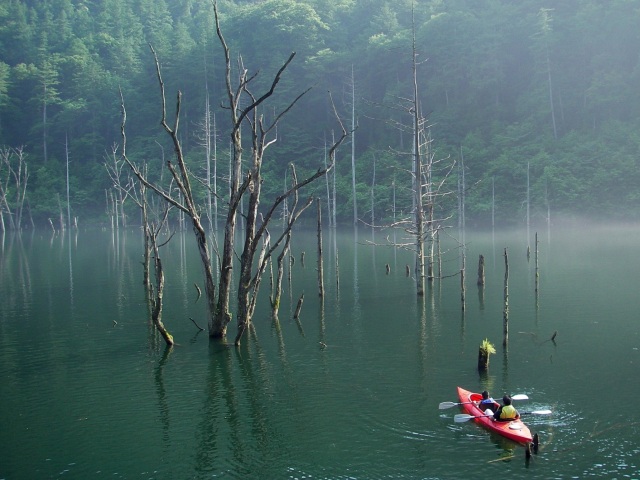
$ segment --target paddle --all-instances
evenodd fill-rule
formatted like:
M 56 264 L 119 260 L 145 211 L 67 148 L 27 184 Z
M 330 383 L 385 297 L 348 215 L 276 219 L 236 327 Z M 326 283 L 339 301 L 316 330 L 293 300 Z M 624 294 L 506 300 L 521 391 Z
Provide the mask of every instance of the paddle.
M 469 404 L 474 403 L 476 402 L 461 402 L 457 403 L 453 402 L 443 402 L 439 404 L 439 409 L 446 409 L 451 408 L 458 405 Z M 512 400 L 527 400 L 530 398 L 525 394 L 516 394 L 511 397 Z
M 472 419 L 484 417 L 491 417 L 494 415 L 480 415 L 476 416 L 467 414 L 458 414 L 454 416 L 454 421 L 457 423 L 466 422 Z M 536 410 L 538 411 L 525 412 L 521 412 L 520 415 L 525 415 L 529 414 L 538 415 L 548 415 L 553 412 L 550 410 Z

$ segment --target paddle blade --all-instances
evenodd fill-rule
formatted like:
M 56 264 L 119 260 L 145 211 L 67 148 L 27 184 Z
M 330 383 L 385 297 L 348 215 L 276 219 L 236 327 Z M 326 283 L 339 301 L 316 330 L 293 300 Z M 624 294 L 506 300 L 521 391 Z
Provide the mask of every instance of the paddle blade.
M 483 415 L 475 416 L 467 414 L 458 414 L 454 416 L 454 422 L 458 423 L 465 422 L 475 418 L 479 418 L 487 416 L 493 416 L 491 415 Z
M 459 404 L 452 402 L 441 402 L 439 405 L 439 409 L 446 409 L 451 408 Z
M 458 423 L 465 422 L 466 422 L 474 418 L 474 416 L 466 414 L 458 414 L 454 416 L 454 422 Z
M 553 412 L 550 410 L 547 409 L 543 410 L 539 410 L 530 412 L 531 414 L 538 415 L 549 415 Z
M 537 415 L 549 415 L 553 412 L 551 410 L 545 409 L 541 409 L 543 410 L 539 410 L 528 412 L 520 412 L 521 415 L 530 415 L 528 414 Z

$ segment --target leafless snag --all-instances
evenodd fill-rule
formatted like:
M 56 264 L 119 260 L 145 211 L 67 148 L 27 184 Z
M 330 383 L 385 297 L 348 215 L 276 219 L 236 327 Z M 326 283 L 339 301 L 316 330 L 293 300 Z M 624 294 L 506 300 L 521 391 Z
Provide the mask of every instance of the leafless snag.
M 149 226 L 151 247 L 153 254 L 155 283 L 149 291 L 149 297 L 152 310 L 152 321 L 156 328 L 160 333 L 168 346 L 174 346 L 174 341 L 173 337 L 167 330 L 162 320 L 163 298 L 163 294 L 165 279 L 159 249 L 166 244 L 169 240 L 159 245 L 157 241 L 158 235 L 167 219 L 170 207 L 167 203 L 161 222 L 157 224 L 153 224 Z
M 276 140 L 270 136 L 278 123 L 309 90 L 300 94 L 268 122 L 260 112 L 263 105 L 274 93 L 284 73 L 294 58 L 295 53 L 291 54 L 276 73 L 267 91 L 261 95 L 254 95 L 249 87 L 258 74 L 250 75 L 239 58 L 239 77 L 236 85 L 232 85 L 230 51 L 220 29 L 217 4 L 213 2 L 216 31 L 224 52 L 227 101 L 225 107 L 229 114 L 233 154 L 231 165 L 229 195 L 222 247 L 220 253 L 220 278 L 217 289 L 214 285 L 211 260 L 206 234 L 201 222 L 200 209 L 194 198 L 191 187 L 192 174 L 187 168 L 178 135 L 181 103 L 181 92 L 177 94 L 175 116 L 171 125 L 167 119 L 165 89 L 159 61 L 155 50 L 150 46 L 154 58 L 162 105 L 162 127 L 171 140 L 174 148 L 174 155 L 165 162 L 174 188 L 149 180 L 146 172 L 131 161 L 126 155 L 126 112 L 122 93 L 122 134 L 123 142 L 122 157 L 143 186 L 153 191 L 161 198 L 191 220 L 205 275 L 204 289 L 209 315 L 209 336 L 216 338 L 224 338 L 231 318 L 230 301 L 233 262 L 237 254 L 234 243 L 239 206 L 246 197 L 247 210 L 244 215 L 245 229 L 244 243 L 239 253 L 240 271 L 237 277 L 238 282 L 236 315 L 238 330 L 235 343 L 239 344 L 244 331 L 250 326 L 260 282 L 272 253 L 290 233 L 294 222 L 305 208 L 300 209 L 296 215 L 292 215 L 285 230 L 275 242 L 271 242 L 268 226 L 272 217 L 282 202 L 327 172 L 334 165 L 319 169 L 304 180 L 297 181 L 262 213 L 257 210 L 261 200 L 261 187 L 263 180 L 261 170 L 264 150 Z M 249 160 L 243 162 L 242 128 L 249 131 L 252 148 Z M 348 134 L 341 125 L 343 134 L 332 146 L 332 154 Z
M 7 213 L 9 227 L 13 230 L 21 230 L 21 225 L 24 206 L 26 199 L 26 192 L 29 175 L 26 160 L 26 155 L 22 147 L 16 148 L 4 148 L 0 150 L 0 175 L 5 178 L 0 178 L 0 227 L 2 231 L 5 231 L 4 213 Z M 15 195 L 10 204 L 9 194 L 13 190 Z
M 272 246 L 267 228 L 276 210 L 285 199 L 325 174 L 333 165 L 319 169 L 305 180 L 298 182 L 275 200 L 261 217 L 258 212 L 263 179 L 261 170 L 264 152 L 276 139 L 270 136 L 280 121 L 310 89 L 303 91 L 268 122 L 258 109 L 273 95 L 285 71 L 296 56 L 292 52 L 276 73 L 268 90 L 260 96 L 251 93 L 250 84 L 258 74 L 250 75 L 239 58 L 239 79 L 234 89 L 231 82 L 231 72 L 230 51 L 220 29 L 217 3 L 214 2 L 216 31 L 224 52 L 226 69 L 225 77 L 228 103 L 226 107 L 229 113 L 232 127 L 231 137 L 233 146 L 232 177 L 229 208 L 222 251 L 222 270 L 220 280 L 217 311 L 219 325 L 225 328 L 230 320 L 229 297 L 231 282 L 231 261 L 233 257 L 234 236 L 236 224 L 236 211 L 243 194 L 248 194 L 244 233 L 244 242 L 240 256 L 240 268 L 237 292 L 237 333 L 234 344 L 238 345 L 244 332 L 250 324 L 254 309 L 259 285 L 271 254 L 287 235 L 294 223 L 290 223 L 278 240 Z M 243 185 L 239 185 L 242 162 L 242 146 L 241 127 L 245 121 L 248 125 L 252 148 L 248 168 Z M 341 124 L 343 134 L 330 150 L 334 151 L 347 135 Z M 256 255 L 260 256 L 254 271 Z M 241 108 L 242 103 L 247 103 L 246 107 Z M 298 217 L 292 216 L 293 222 Z
M 411 159 L 411 168 L 403 169 L 411 177 L 411 191 L 412 205 L 404 209 L 411 213 L 396 219 L 394 206 L 394 218 L 392 223 L 375 227 L 394 230 L 394 238 L 387 237 L 387 245 L 412 251 L 415 256 L 416 292 L 418 296 L 424 296 L 426 283 L 434 280 L 435 248 L 436 239 L 450 216 L 438 218 L 438 206 L 444 198 L 454 193 L 446 190 L 446 184 L 456 163 L 448 157 L 437 159 L 433 145 L 428 115 L 423 112 L 419 96 L 418 71 L 419 62 L 414 27 L 413 32 L 411 52 L 412 82 L 412 95 L 406 98 L 398 97 L 398 103 L 393 107 L 411 119 L 407 123 L 391 120 L 395 127 L 404 132 L 409 132 L 413 138 L 411 151 L 394 153 Z M 396 231 L 405 232 L 400 239 L 396 238 Z
M 124 228 L 127 224 L 126 219 L 126 215 L 124 211 L 124 206 L 126 199 L 130 196 L 129 193 L 134 186 L 130 175 L 123 179 L 123 169 L 126 164 L 123 158 L 117 155 L 119 147 L 115 142 L 111 148 L 111 152 L 105 156 L 104 166 L 112 182 L 113 189 L 110 193 L 111 203 L 112 207 L 110 213 L 112 220 L 112 228 L 115 221 L 116 230 L 121 223 Z
M 166 161 L 167 167 L 171 175 L 171 184 L 168 186 L 149 181 L 145 171 L 136 165 L 127 157 L 126 148 L 126 110 L 123 96 L 121 91 L 122 120 L 121 131 L 123 140 L 122 157 L 143 186 L 153 191 L 169 204 L 185 214 L 191 221 L 205 275 L 205 291 L 211 319 L 215 311 L 215 286 L 206 234 L 201 222 L 199 210 L 194 198 L 191 187 L 190 174 L 187 168 L 178 134 L 181 103 L 181 92 L 177 93 L 175 118 L 171 127 L 167 121 L 165 92 L 159 60 L 154 49 L 150 46 L 155 61 L 157 78 L 160 88 L 160 93 L 162 101 L 162 112 L 161 125 L 170 138 L 174 147 L 175 164 L 171 157 Z M 175 189 L 171 187 L 174 183 L 177 188 L 178 196 Z M 210 334 L 212 330 L 212 324 L 210 320 Z

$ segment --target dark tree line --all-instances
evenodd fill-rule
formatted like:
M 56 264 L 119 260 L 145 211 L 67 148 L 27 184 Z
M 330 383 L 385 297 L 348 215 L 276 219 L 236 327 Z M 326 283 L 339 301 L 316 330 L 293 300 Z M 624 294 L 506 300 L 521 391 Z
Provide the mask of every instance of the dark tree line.
M 412 138 L 389 126 L 394 113 L 381 120 L 373 105 L 392 104 L 412 89 L 410 38 L 415 20 L 416 48 L 428 62 L 421 70 L 420 106 L 429 119 L 438 157 L 464 158 L 467 224 L 489 222 L 493 208 L 499 222 L 522 223 L 529 170 L 532 218 L 569 213 L 637 218 L 640 208 L 639 184 L 640 36 L 640 8 L 626 0 L 553 2 L 530 0 L 384 1 L 269 0 L 262 3 L 219 1 L 220 21 L 230 48 L 266 74 L 256 77 L 255 91 L 268 88 L 268 80 L 295 49 L 298 57 L 278 86 L 284 98 L 293 99 L 302 87 L 316 86 L 278 127 L 278 141 L 265 155 L 263 176 L 282 179 L 293 161 L 302 179 L 313 172 L 335 118 L 325 92 L 332 90 L 339 113 L 349 119 L 351 71 L 356 88 L 355 109 L 359 125 L 355 153 L 355 192 L 360 219 L 391 215 L 393 194 L 398 204 L 411 204 L 411 181 L 397 177 L 403 161 L 391 152 L 407 150 Z M 207 104 L 217 119 L 227 114 L 220 106 L 227 95 L 211 0 L 52 0 L 47 2 L 11 1 L 0 7 L 0 147 L 21 150 L 29 172 L 27 193 L 20 206 L 24 217 L 42 223 L 66 209 L 66 162 L 69 158 L 71 215 L 87 223 L 108 223 L 107 200 L 112 183 L 103 166 L 120 140 L 120 89 L 126 97 L 130 119 L 127 126 L 130 159 L 156 159 L 149 172 L 160 177 L 163 153 L 171 151 L 171 141 L 146 119 L 159 117 L 154 87 L 155 66 L 147 47 L 153 45 L 160 60 L 167 91 L 183 91 L 181 143 L 189 169 L 203 176 L 207 155 L 200 139 Z M 353 221 L 350 148 L 336 151 L 337 220 L 347 225 Z M 230 125 L 221 123 L 216 135 L 218 181 L 227 186 L 230 176 Z M 16 211 L 16 191 L 21 185 L 2 176 L 4 213 Z M 192 192 L 199 203 L 208 195 L 204 184 L 196 183 Z M 269 181 L 264 193 L 275 195 L 282 185 Z M 136 206 L 130 201 L 124 209 L 133 220 Z M 372 196 L 370 180 L 375 158 L 376 182 Z M 455 211 L 457 202 L 453 199 L 439 208 Z M 228 202 L 228 187 L 221 188 L 220 199 Z M 272 107 L 277 112 L 286 105 L 275 103 Z

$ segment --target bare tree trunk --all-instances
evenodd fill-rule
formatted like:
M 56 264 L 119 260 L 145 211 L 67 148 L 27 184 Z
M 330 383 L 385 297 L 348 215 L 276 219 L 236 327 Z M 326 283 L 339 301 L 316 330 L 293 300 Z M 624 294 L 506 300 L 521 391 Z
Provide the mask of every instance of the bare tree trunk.
M 258 115 L 258 110 L 266 100 L 270 98 L 280 81 L 282 75 L 294 58 L 295 53 L 291 54 L 273 78 L 270 89 L 260 97 L 255 97 L 249 89 L 249 84 L 256 76 L 249 76 L 241 60 L 239 62 L 239 78 L 237 87 L 231 86 L 231 70 L 230 51 L 220 30 L 217 6 L 214 2 L 214 11 L 216 23 L 216 31 L 224 51 L 226 68 L 227 105 L 232 125 L 232 140 L 234 156 L 229 212 L 225 234 L 218 302 L 214 324 L 215 329 L 219 332 L 226 328 L 230 318 L 229 309 L 229 296 L 231 265 L 233 258 L 233 235 L 235 231 L 235 211 L 242 203 L 243 193 L 248 192 L 248 200 L 244 233 L 245 239 L 240 259 L 237 316 L 238 333 L 235 343 L 239 344 L 242 334 L 250 322 L 260 280 L 272 253 L 279 246 L 298 217 L 292 214 L 286 231 L 270 246 L 265 248 L 267 242 L 263 242 L 263 246 L 255 275 L 253 272 L 254 260 L 260 240 L 268 234 L 267 227 L 274 213 L 281 203 L 300 189 L 325 174 L 333 167 L 336 149 L 348 134 L 340 124 L 343 133 L 338 142 L 331 147 L 330 152 L 331 161 L 328 168 L 320 169 L 303 181 L 297 182 L 286 192 L 277 198 L 261 219 L 261 224 L 257 223 L 262 181 L 261 168 L 265 149 L 276 140 L 269 138 L 270 133 L 275 129 L 279 121 L 309 90 L 304 91 L 279 113 L 274 113 L 274 119 L 267 125 L 263 115 Z M 244 122 L 248 123 L 252 146 L 252 154 L 250 170 L 240 185 L 242 157 L 241 128 Z M 311 204 L 311 197 L 306 206 Z
M 337 228 L 337 205 L 336 182 L 336 170 L 334 167 L 332 177 L 333 180 L 332 185 L 332 199 L 333 211 L 332 209 L 333 215 L 333 219 L 332 223 L 334 228 Z M 332 131 L 332 144 L 336 144 L 334 134 Z M 335 164 L 335 157 L 334 162 Z
M 282 281 L 284 274 L 284 261 L 290 248 L 291 232 L 289 232 L 286 237 L 285 243 L 281 252 L 277 258 L 277 268 L 273 291 L 271 299 L 272 314 L 274 318 L 277 318 L 281 301 L 282 291 Z
M 59 214 L 59 220 L 60 230 L 63 231 L 66 229 L 65 224 L 63 210 L 62 205 L 59 194 L 56 194 L 57 202 L 58 202 Z
M 508 321 L 509 309 L 508 298 L 509 296 L 508 291 L 509 269 L 507 249 L 508 248 L 504 248 L 505 269 L 504 282 L 504 297 L 503 320 L 503 345 L 505 348 L 508 344 Z
M 527 162 L 527 174 L 526 197 L 526 209 L 527 243 L 527 251 L 530 252 L 530 246 L 529 242 L 530 238 L 530 164 L 531 163 Z M 529 252 L 528 254 L 528 260 L 529 258 Z
M 478 269 L 478 274 L 477 285 L 480 286 L 484 286 L 485 284 L 485 264 L 484 257 L 481 253 L 479 256 Z
M 327 200 L 327 209 L 329 221 L 329 226 L 332 227 L 332 207 L 330 191 L 330 175 L 326 174 L 325 177 L 326 190 Z M 327 150 L 326 137 L 325 142 L 324 148 L 325 152 L 324 157 L 324 163 L 325 169 L 328 168 L 327 157 Z M 335 168 L 332 173 L 335 175 Z
M 3 180 L 0 180 L 0 215 L 2 226 L 4 232 L 4 218 L 1 212 L 6 211 L 9 219 L 9 225 L 12 230 L 20 230 L 26 197 L 26 192 L 29 175 L 24 152 L 22 147 L 17 148 L 5 148 L 0 151 L 0 174 L 4 174 L 3 170 L 7 170 Z M 9 203 L 8 197 L 10 189 L 15 191 L 15 197 L 12 209 Z
M 213 161 L 214 159 L 213 171 L 214 185 L 213 183 L 214 203 L 214 231 L 217 232 L 218 228 L 218 205 L 217 180 L 218 176 L 217 171 L 217 166 L 218 162 L 217 155 L 217 130 L 215 112 L 213 115 Z
M 205 143 L 206 165 L 207 204 L 207 213 L 210 231 L 214 230 L 213 226 L 212 197 L 211 174 L 211 151 L 212 147 L 211 136 L 211 117 L 208 86 L 207 84 L 206 93 L 205 116 L 205 125 L 204 123 L 205 130 L 204 135 Z
M 496 230 L 495 229 L 495 177 L 492 177 L 492 195 L 491 212 L 491 216 L 492 222 L 491 220 L 492 227 L 492 231 Z
M 168 332 L 162 321 L 162 316 L 164 280 L 164 274 L 161 261 L 156 251 L 154 263 L 155 267 L 156 285 L 155 299 L 154 300 L 152 315 L 152 320 L 157 329 L 161 334 L 168 346 L 174 346 L 174 341 L 173 336 Z
M 422 126 L 419 104 L 417 74 L 417 53 L 416 49 L 415 28 L 413 34 L 412 52 L 413 92 L 413 125 L 414 181 L 415 189 L 414 193 L 415 201 L 415 216 L 416 254 L 417 268 L 416 275 L 417 295 L 422 297 L 425 293 L 425 282 L 426 274 L 424 244 L 425 237 L 424 226 L 425 225 L 424 218 L 423 193 L 422 180 L 423 162 L 420 139 L 420 133 Z
M 440 234 L 438 230 L 436 230 L 435 237 L 437 255 L 438 263 L 438 278 L 442 279 L 442 255 L 440 239 Z
M 354 225 L 357 225 L 358 219 L 357 205 L 356 184 L 355 155 L 355 138 L 352 134 L 351 143 L 351 151 L 352 173 L 352 184 L 353 206 L 353 221 Z M 355 80 L 353 66 L 352 64 L 352 73 L 351 77 L 352 95 L 351 124 L 352 132 L 355 130 L 355 126 L 356 122 L 355 117 Z
M 169 211 L 171 207 L 168 203 L 164 210 L 162 218 L 154 225 L 145 223 L 144 227 L 148 242 L 149 248 L 152 252 L 154 263 L 154 269 L 155 285 L 150 282 L 146 285 L 147 289 L 148 301 L 151 308 L 151 316 L 152 322 L 156 328 L 160 333 L 168 346 L 174 346 L 174 341 L 173 336 L 169 333 L 162 321 L 163 299 L 163 293 L 165 282 L 164 272 L 162 266 L 159 250 L 161 246 L 157 242 L 158 236 L 163 226 L 167 221 Z
M 539 256 L 538 258 L 539 250 L 538 234 L 536 231 L 535 236 L 535 291 L 537 295 L 539 288 Z
M 70 193 L 69 170 L 69 162 L 70 164 L 69 156 L 69 152 L 68 139 L 66 134 L 65 137 L 65 144 L 66 166 L 66 189 L 67 211 L 67 220 L 68 228 L 71 229 L 72 225 L 71 226 L 70 203 Z
M 126 156 L 126 138 L 125 131 L 126 113 L 122 99 L 123 119 L 122 123 L 123 157 L 143 185 L 151 189 L 167 202 L 177 208 L 180 214 L 190 216 L 205 276 L 205 294 L 209 306 L 209 337 L 220 338 L 225 336 L 231 318 L 230 301 L 233 262 L 235 257 L 234 244 L 238 209 L 243 203 L 243 196 L 248 193 L 247 211 L 245 216 L 244 233 L 245 237 L 240 259 L 237 318 L 238 332 L 235 343 L 239 344 L 242 334 L 249 326 L 253 312 L 261 279 L 272 254 L 291 230 L 294 222 L 306 207 L 291 217 L 284 233 L 271 245 L 267 228 L 269 222 L 281 203 L 300 189 L 327 173 L 334 163 L 336 149 L 348 135 L 342 124 L 342 135 L 330 150 L 331 163 L 328 168 L 319 170 L 301 182 L 297 181 L 266 210 L 263 217 L 258 215 L 262 181 L 261 169 L 264 150 L 276 140 L 268 140 L 269 133 L 276 128 L 278 122 L 308 90 L 304 92 L 280 112 L 269 125 L 265 125 L 264 117 L 257 112 L 264 102 L 272 95 L 282 75 L 296 54 L 291 54 L 275 76 L 268 91 L 257 99 L 248 88 L 255 76 L 249 76 L 240 59 L 238 86 L 232 86 L 230 51 L 220 30 L 217 5 L 214 1 L 216 31 L 225 55 L 227 96 L 231 122 L 232 158 L 230 169 L 230 196 L 220 266 L 221 270 L 217 299 L 207 239 L 191 187 L 190 173 L 187 168 L 178 134 L 182 93 L 178 92 L 175 117 L 173 126 L 169 126 L 166 119 L 166 106 L 164 86 L 157 56 L 152 47 L 162 99 L 162 127 L 172 140 L 175 154 L 175 163 L 168 159 L 167 166 L 179 195 L 175 197 L 172 188 L 164 188 L 151 182 Z M 242 145 L 241 128 L 245 123 L 250 127 L 252 154 L 249 171 L 242 178 Z M 256 260 L 256 254 L 261 243 L 262 248 Z M 312 203 L 312 198 L 308 198 L 307 207 Z M 334 113 L 339 120 L 334 106 Z
M 150 228 L 149 221 L 148 204 L 146 194 L 146 188 L 141 182 L 140 187 L 140 201 L 139 205 L 141 209 L 142 225 L 144 237 L 143 268 L 143 284 L 148 290 L 151 284 L 150 273 L 150 268 L 152 249 L 152 232 Z
M 288 215 L 285 211 L 286 222 L 284 226 L 285 238 L 283 248 L 277 258 L 277 274 L 272 294 L 271 300 L 272 314 L 274 318 L 277 318 L 282 292 L 282 281 L 284 274 L 284 260 L 290 252 L 291 232 L 291 227 L 297 218 L 302 212 L 298 210 L 298 204 L 299 198 L 298 193 L 296 190 L 293 194 L 291 210 Z M 294 166 L 290 164 L 291 174 L 291 182 L 294 187 L 298 182 L 296 171 Z M 291 269 L 292 263 L 290 263 L 289 270 L 289 283 L 291 283 Z M 288 186 L 285 183 L 285 192 Z M 287 208 L 285 203 L 283 208 Z
M 462 267 L 460 272 L 461 274 L 461 301 L 462 309 L 464 312 L 465 308 L 466 300 L 465 275 L 465 268 L 466 264 L 465 257 L 464 248 L 463 246 L 462 261 Z
M 237 296 L 238 303 L 237 310 L 237 316 L 238 332 L 235 343 L 238 344 L 241 337 L 248 325 L 251 318 L 249 313 L 250 295 L 252 284 L 253 260 L 255 256 L 257 245 L 256 231 L 257 227 L 258 209 L 262 180 L 260 174 L 260 170 L 262 153 L 255 152 L 252 171 L 249 177 L 249 186 L 248 184 L 249 197 L 248 208 L 246 213 L 245 230 L 245 241 L 240 260 L 240 272 Z
M 302 293 L 297 303 L 296 310 L 295 308 L 294 318 L 297 319 L 299 318 L 300 314 L 304 299 L 304 293 Z
M 318 283 L 319 295 L 322 299 L 324 296 L 323 263 L 322 233 L 322 224 L 321 205 L 319 199 L 317 201 L 317 236 L 318 258 L 317 262 L 318 266 Z
M 209 323 L 209 333 L 210 337 L 223 338 L 226 334 L 227 326 L 231 319 L 230 306 L 229 308 L 234 252 L 234 246 L 238 207 L 241 201 L 242 193 L 240 182 L 243 151 L 241 125 L 244 118 L 250 111 L 240 110 L 240 96 L 242 89 L 237 91 L 233 88 L 231 80 L 231 68 L 230 51 L 222 34 L 219 23 L 217 5 L 214 1 L 214 10 L 216 25 L 216 31 L 225 55 L 225 79 L 229 111 L 232 128 L 231 138 L 233 155 L 230 164 L 229 201 L 223 243 L 220 278 L 218 290 L 218 301 L 212 317 Z M 242 88 L 248 82 L 246 69 L 241 64 L 240 78 L 239 83 Z
M 4 180 L 0 182 L 0 217 L 2 220 L 2 229 L 5 230 L 4 225 L 4 219 L 3 212 L 7 211 L 8 222 L 11 229 L 14 230 L 16 226 L 15 225 L 14 218 L 11 207 L 8 200 L 9 186 L 12 170 L 11 162 L 12 150 L 8 148 L 0 149 L 0 173 L 4 173 L 3 170 L 6 169 L 6 176 Z
M 376 157 L 374 153 L 373 158 L 373 168 L 372 181 L 370 193 L 371 213 L 371 218 L 372 238 L 375 230 L 375 188 L 376 164 Z M 373 237 L 372 240 L 373 242 Z
M 123 139 L 122 157 L 127 163 L 143 185 L 153 190 L 171 205 L 189 216 L 191 220 L 205 276 L 205 292 L 207 300 L 210 318 L 212 318 L 215 308 L 215 286 L 207 240 L 205 231 L 201 223 L 198 209 L 193 196 L 190 183 L 190 177 L 185 163 L 183 153 L 178 134 L 181 102 L 181 92 L 177 96 L 176 111 L 173 128 L 169 126 L 166 119 L 166 106 L 164 84 L 161 74 L 159 62 L 155 50 L 151 49 L 155 60 L 157 77 L 160 87 L 162 102 L 162 117 L 161 124 L 165 131 L 170 137 L 174 147 L 177 169 L 171 159 L 166 162 L 173 180 L 176 184 L 181 195 L 177 200 L 173 195 L 171 189 L 165 190 L 161 187 L 148 181 L 146 175 L 127 158 L 126 151 L 126 136 L 125 132 L 126 114 L 123 97 L 121 106 L 123 114 L 121 130 Z
M 46 164 L 48 160 L 47 143 L 47 97 L 48 99 L 47 90 L 47 86 L 46 81 L 43 81 L 43 101 L 42 110 L 43 132 L 43 155 L 44 163 Z

